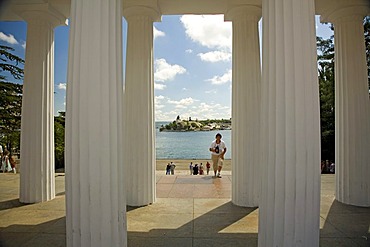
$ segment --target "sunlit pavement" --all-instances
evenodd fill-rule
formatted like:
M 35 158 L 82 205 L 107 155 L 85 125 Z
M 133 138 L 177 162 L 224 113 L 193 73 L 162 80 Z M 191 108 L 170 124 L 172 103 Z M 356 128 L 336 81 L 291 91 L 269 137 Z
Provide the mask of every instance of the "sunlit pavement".
M 183 247 L 230 246 L 234 247 L 241 246 L 257 246 L 258 238 L 258 208 L 247 208 L 235 206 L 231 202 L 231 172 L 225 172 L 222 178 L 214 178 L 210 175 L 191 175 L 186 171 L 175 171 L 175 175 L 164 175 L 162 171 L 157 173 L 157 201 L 151 205 L 143 207 L 127 207 L 128 231 L 128 246 L 136 247 L 141 246 L 170 246 Z M 25 246 L 29 247 L 52 246 L 66 246 L 65 225 L 65 207 L 64 174 L 56 174 L 56 198 L 48 202 L 32 204 L 23 204 L 18 202 L 19 186 L 19 174 L 6 174 L 0 173 L 0 247 L 12 247 Z M 341 247 L 370 247 L 370 235 L 369 231 L 370 219 L 370 208 L 357 207 L 342 204 L 334 200 L 334 175 L 322 175 L 320 225 L 320 246 Z

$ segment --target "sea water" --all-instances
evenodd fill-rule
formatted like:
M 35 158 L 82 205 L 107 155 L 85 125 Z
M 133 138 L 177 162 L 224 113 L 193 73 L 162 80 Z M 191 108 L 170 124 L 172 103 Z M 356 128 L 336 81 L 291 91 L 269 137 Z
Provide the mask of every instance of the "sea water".
M 227 148 L 227 152 L 225 156 L 226 159 L 231 159 L 231 130 L 209 131 L 196 131 L 174 132 L 160 132 L 159 127 L 168 123 L 169 122 L 156 122 L 156 159 L 209 159 L 211 155 L 209 149 L 211 143 L 215 138 L 216 134 L 219 133 L 222 135 L 222 139 L 225 143 Z

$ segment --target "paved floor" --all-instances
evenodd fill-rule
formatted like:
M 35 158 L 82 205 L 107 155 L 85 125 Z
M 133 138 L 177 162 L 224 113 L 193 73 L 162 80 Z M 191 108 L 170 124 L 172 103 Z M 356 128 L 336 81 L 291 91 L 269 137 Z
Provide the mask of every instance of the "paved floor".
M 220 179 L 214 179 L 210 176 L 189 176 L 186 171 L 181 171 L 173 176 L 167 176 L 157 173 L 157 201 L 150 206 L 135 208 L 129 206 L 127 210 L 128 226 L 128 246 L 138 247 L 143 246 L 153 247 L 160 246 L 193 247 L 246 246 L 257 247 L 258 221 L 258 209 L 238 207 L 231 203 L 231 175 L 227 173 Z M 56 189 L 57 197 L 49 202 L 33 204 L 22 204 L 18 202 L 19 184 L 19 175 L 0 173 L 0 247 L 22 246 L 33 247 L 65 246 L 65 211 L 64 174 L 56 174 Z M 345 205 L 334 200 L 334 175 L 322 175 L 321 203 L 320 246 L 327 247 L 370 247 L 370 208 L 364 208 Z

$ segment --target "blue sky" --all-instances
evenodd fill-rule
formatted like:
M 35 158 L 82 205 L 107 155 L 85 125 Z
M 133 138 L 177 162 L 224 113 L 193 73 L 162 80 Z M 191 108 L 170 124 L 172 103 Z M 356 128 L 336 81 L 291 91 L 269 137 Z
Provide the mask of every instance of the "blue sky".
M 187 15 L 183 16 L 162 16 L 162 22 L 154 23 L 154 69 L 155 91 L 155 115 L 156 121 L 173 121 L 178 114 L 184 119 L 189 117 L 193 119 L 222 118 L 227 119 L 231 117 L 231 74 L 232 70 L 231 59 L 231 23 L 223 21 L 223 15 L 204 16 L 196 15 Z M 65 98 L 67 78 L 68 46 L 69 30 L 68 25 L 55 28 L 55 67 L 54 71 L 55 95 L 55 115 L 65 110 Z M 0 22 L 0 44 L 15 48 L 15 54 L 23 58 L 25 54 L 27 26 L 26 22 Z M 326 38 L 333 34 L 328 25 L 319 24 L 319 17 L 316 17 L 316 25 L 317 35 Z M 124 48 L 126 44 L 125 38 L 127 29 L 125 21 L 123 21 L 124 36 L 123 43 Z M 13 80 L 9 76 L 8 80 Z

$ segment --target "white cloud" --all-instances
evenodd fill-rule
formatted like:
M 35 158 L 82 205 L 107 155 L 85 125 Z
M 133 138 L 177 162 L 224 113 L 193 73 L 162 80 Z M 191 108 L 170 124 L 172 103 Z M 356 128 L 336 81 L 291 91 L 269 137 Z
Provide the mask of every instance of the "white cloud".
M 190 54 L 194 52 L 193 51 L 192 49 L 188 49 L 186 50 L 185 51 L 185 52 Z
M 184 15 L 180 17 L 180 21 L 182 22 L 185 29 L 186 34 L 189 38 L 195 42 L 199 43 L 203 46 L 210 48 L 214 48 L 226 50 L 231 50 L 232 42 L 232 23 L 224 21 L 224 15 Z
M 230 52 L 216 51 L 211 51 L 213 52 L 201 53 L 197 54 L 201 59 L 202 61 L 211 62 L 228 61 L 230 61 L 232 56 Z
M 153 27 L 153 31 L 154 39 L 156 39 L 156 38 L 165 36 L 165 33 L 164 32 L 159 30 L 154 26 Z
M 160 96 L 155 96 L 155 104 L 159 103 L 164 99 L 166 98 L 162 95 L 158 95 Z
M 166 87 L 166 85 L 157 83 L 154 83 L 154 89 L 157 90 L 164 90 Z
M 66 90 L 66 83 L 59 83 L 58 85 L 58 89 L 65 90 Z
M 157 104 L 159 105 L 155 105 L 155 109 L 161 109 L 165 107 L 165 105 L 163 105 Z
M 222 105 L 218 103 L 212 103 L 214 102 L 206 103 L 202 102 L 197 104 L 196 102 L 194 104 L 187 106 L 182 105 L 177 107 L 177 104 L 170 106 L 168 104 L 164 107 L 160 109 L 156 108 L 155 113 L 155 117 L 156 121 L 171 121 L 175 120 L 178 115 L 183 119 L 188 119 L 190 116 L 193 120 L 197 119 L 201 120 L 202 119 L 229 119 L 231 115 L 231 111 L 230 107 Z M 182 100 L 176 101 L 171 101 L 172 102 L 179 102 Z M 194 100 L 195 101 L 199 100 Z
M 182 88 L 182 91 L 188 91 L 188 89 L 186 88 Z
M 169 80 L 173 80 L 178 74 L 183 74 L 187 71 L 186 70 L 185 68 L 181 66 L 176 64 L 172 65 L 166 62 L 166 60 L 162 58 L 163 59 L 157 59 L 154 64 L 155 70 L 154 76 L 154 80 L 157 82 L 164 82 Z
M 187 98 L 185 98 L 178 101 L 168 99 L 170 100 L 166 101 L 171 104 L 175 104 L 177 106 L 188 106 L 194 103 L 197 100 L 192 99 L 194 98 L 189 97 Z
M 215 85 L 219 85 L 224 84 L 228 82 L 231 82 L 232 75 L 232 71 L 231 69 L 228 71 L 223 75 L 221 76 L 214 76 L 213 78 L 205 80 L 208 81 Z
M 156 95 L 154 101 L 155 103 L 155 109 L 160 109 L 165 107 L 166 106 L 162 104 L 162 100 L 166 98 L 165 97 L 161 95 L 157 96 Z
M 207 94 L 216 94 L 217 92 L 217 90 L 213 89 L 212 90 L 208 90 L 204 92 Z
M 202 102 L 198 108 L 197 111 L 198 115 L 201 116 L 206 119 L 208 118 L 211 119 L 215 119 L 226 118 L 226 119 L 230 118 L 231 114 L 231 110 L 230 107 L 221 105 L 222 104 L 209 104 Z
M 26 47 L 26 42 L 24 40 L 21 45 L 25 50 Z
M 188 106 L 178 104 L 174 107 L 177 109 L 186 109 L 187 107 Z
M 7 35 L 2 32 L 0 32 L 0 40 L 4 41 L 10 44 L 18 44 L 18 42 L 14 37 L 12 34 Z
M 158 95 L 160 96 L 156 96 L 156 98 L 161 100 L 165 98 L 163 95 Z
M 177 110 L 173 116 L 172 121 L 177 115 L 181 115 L 181 119 L 186 119 L 190 117 L 194 120 L 197 119 L 221 119 L 221 118 L 225 119 L 229 119 L 231 115 L 231 111 L 230 107 L 226 106 L 223 106 L 219 104 L 214 104 L 210 103 L 210 104 L 202 102 L 202 103 L 193 106 L 187 109 L 182 109 L 176 108 L 176 111 Z

